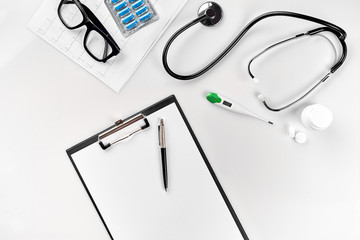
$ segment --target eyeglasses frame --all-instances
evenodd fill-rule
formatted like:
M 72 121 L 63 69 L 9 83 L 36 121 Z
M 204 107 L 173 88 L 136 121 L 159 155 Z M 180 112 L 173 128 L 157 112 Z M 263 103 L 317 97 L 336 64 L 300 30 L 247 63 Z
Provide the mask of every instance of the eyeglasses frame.
M 117 55 L 121 50 L 109 33 L 99 20 L 89 8 L 78 0 L 61 0 L 58 7 L 57 12 L 60 19 L 66 28 L 73 30 L 81 27 L 85 25 L 87 29 L 85 33 L 83 44 L 86 51 L 91 57 L 97 61 L 105 63 L 110 58 Z M 112 48 L 112 52 L 107 56 L 102 59 L 100 59 L 94 55 L 88 48 L 86 44 L 88 38 L 91 31 L 95 31 L 101 35 L 106 41 L 105 49 L 104 54 L 107 53 L 108 44 Z M 75 4 L 83 15 L 83 21 L 77 25 L 72 27 L 68 25 L 62 16 L 61 12 L 61 8 L 64 4 L 68 4 L 70 3 Z

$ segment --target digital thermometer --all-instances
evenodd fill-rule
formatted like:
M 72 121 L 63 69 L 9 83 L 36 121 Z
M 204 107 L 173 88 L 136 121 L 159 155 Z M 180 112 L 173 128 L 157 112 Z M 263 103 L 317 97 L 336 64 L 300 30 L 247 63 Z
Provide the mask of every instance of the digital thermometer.
M 273 122 L 269 121 L 262 117 L 254 113 L 242 105 L 230 99 L 224 97 L 216 93 L 210 92 L 206 95 L 207 100 L 212 103 L 222 108 L 241 114 L 250 116 L 266 122 L 270 124 L 273 124 Z

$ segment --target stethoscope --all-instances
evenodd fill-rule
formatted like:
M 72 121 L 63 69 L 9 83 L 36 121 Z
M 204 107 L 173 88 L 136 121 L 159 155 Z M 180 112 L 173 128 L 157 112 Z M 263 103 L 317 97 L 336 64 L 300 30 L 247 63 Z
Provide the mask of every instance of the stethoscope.
M 315 89 L 329 78 L 331 74 L 338 70 L 345 60 L 347 53 L 347 46 L 345 42 L 346 32 L 341 28 L 333 24 L 323 20 L 313 17 L 297 13 L 284 11 L 278 11 L 268 12 L 257 17 L 247 24 L 235 38 L 218 56 L 202 69 L 190 75 L 181 75 L 172 71 L 169 66 L 167 60 L 167 55 L 170 47 L 174 40 L 182 33 L 199 22 L 206 26 L 213 26 L 221 20 L 222 16 L 222 9 L 216 2 L 206 2 L 198 9 L 198 17 L 181 28 L 170 37 L 164 48 L 162 59 L 163 65 L 166 71 L 173 77 L 180 80 L 190 80 L 199 77 L 208 71 L 224 58 L 231 50 L 255 24 L 264 19 L 276 16 L 283 16 L 297 18 L 317 23 L 323 25 L 323 27 L 319 27 L 308 31 L 307 32 L 298 34 L 290 38 L 283 40 L 268 47 L 251 59 L 248 65 L 248 72 L 251 78 L 257 81 L 251 70 L 251 65 L 255 59 L 256 59 L 266 52 L 284 43 L 307 36 L 311 36 L 325 32 L 329 32 L 335 35 L 341 44 L 342 50 L 341 56 L 336 61 L 325 76 L 306 92 L 294 101 L 281 107 L 276 108 L 269 106 L 264 97 L 260 94 L 259 98 L 267 109 L 274 111 L 280 111 L 289 107 L 303 99 Z

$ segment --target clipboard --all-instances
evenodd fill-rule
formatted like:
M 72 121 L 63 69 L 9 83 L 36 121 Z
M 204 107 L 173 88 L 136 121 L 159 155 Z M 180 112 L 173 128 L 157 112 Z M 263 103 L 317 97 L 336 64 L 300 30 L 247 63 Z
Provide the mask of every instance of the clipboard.
M 117 121 L 114 125 L 68 149 L 67 153 L 73 166 L 108 234 L 108 239 L 117 240 L 125 239 L 130 240 L 148 239 L 153 240 L 178 240 L 182 239 L 195 240 L 201 239 L 214 240 L 222 239 L 241 240 L 249 239 L 192 129 L 175 96 L 172 95 L 144 109 L 124 120 Z M 164 119 L 166 128 L 169 183 L 169 190 L 165 193 L 162 183 L 160 152 L 157 140 L 157 125 L 160 118 Z M 110 141 L 107 137 L 131 127 L 124 137 L 117 137 Z

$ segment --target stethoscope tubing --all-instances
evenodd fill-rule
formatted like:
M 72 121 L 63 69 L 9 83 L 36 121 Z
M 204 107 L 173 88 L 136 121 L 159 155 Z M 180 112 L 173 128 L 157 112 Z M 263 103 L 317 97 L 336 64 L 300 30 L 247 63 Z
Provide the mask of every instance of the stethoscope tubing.
M 331 73 L 333 73 L 342 65 L 346 58 L 347 53 L 347 49 L 345 41 L 346 33 L 343 29 L 336 25 L 321 19 L 302 14 L 292 12 L 284 11 L 273 11 L 261 15 L 257 17 L 247 24 L 227 47 L 212 61 L 202 69 L 192 74 L 186 75 L 181 75 L 176 73 L 171 70 L 168 64 L 167 59 L 167 55 L 170 47 L 173 42 L 179 35 L 192 26 L 210 17 L 206 15 L 202 15 L 184 26 L 177 31 L 172 36 L 168 41 L 164 47 L 162 59 L 163 65 L 168 74 L 177 79 L 182 80 L 190 80 L 198 77 L 202 75 L 208 71 L 224 58 L 236 45 L 253 26 L 260 21 L 267 18 L 277 16 L 284 16 L 296 18 L 305 20 L 317 23 L 327 27 L 326 30 L 331 32 L 335 34 L 338 38 L 342 46 L 342 55 L 338 61 L 331 69 Z M 308 34 L 315 34 L 318 32 L 313 32 L 309 31 Z M 317 30 L 322 28 L 318 28 Z

